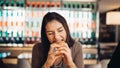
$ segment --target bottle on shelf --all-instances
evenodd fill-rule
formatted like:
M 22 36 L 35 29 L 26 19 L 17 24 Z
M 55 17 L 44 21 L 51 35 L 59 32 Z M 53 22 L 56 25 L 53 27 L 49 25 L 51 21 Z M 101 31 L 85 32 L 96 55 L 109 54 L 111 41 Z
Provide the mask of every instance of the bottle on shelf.
M 91 5 L 92 10 L 95 10 L 95 4 L 93 2 Z
M 10 2 L 10 6 L 14 6 L 14 0 L 11 0 Z
M 4 0 L 0 0 L 0 7 L 3 7 L 4 5 Z
M 92 31 L 91 34 L 91 39 L 90 42 L 91 40 L 91 45 L 95 45 L 96 43 L 95 32 Z
M 18 30 L 16 33 L 17 36 L 15 38 L 15 42 L 18 46 L 20 43 L 20 38 Z
M 45 1 L 41 2 L 41 7 L 44 8 L 45 6 L 45 2 L 43 2 Z
M 10 38 L 10 42 L 8 46 L 17 46 L 15 43 L 14 32 L 12 31 L 9 33 L 11 34 Z
M 82 5 L 81 3 L 81 8 L 85 8 L 84 2 Z
M 51 3 L 50 2 L 46 2 L 46 7 L 49 8 L 51 7 Z
M 60 2 L 57 2 L 56 5 L 58 8 L 62 5 L 61 4 Z
M 8 8 L 9 4 L 9 0 L 6 0 L 5 2 L 5 6 L 7 6 Z
M 25 3 L 25 0 L 16 0 L 16 6 L 19 7 L 24 7 Z
M 30 7 L 31 3 L 32 2 L 28 1 L 26 3 L 26 7 Z
M 31 4 L 32 8 L 36 7 L 36 2 L 32 1 Z
M 6 44 L 6 47 L 9 42 L 10 44 L 10 39 L 9 34 L 7 29 L 3 34 L 6 36 L 3 36 L 4 43 Z
M 39 8 L 41 4 L 42 3 L 38 1 L 37 3 L 36 1 L 36 7 Z
M 4 41 L 2 35 L 2 30 L 0 30 L 0 45 L 1 47 Z
M 90 4 L 88 4 L 90 3 L 86 4 L 86 8 L 90 8 Z
M 25 31 L 25 45 L 23 46 L 29 46 L 31 38 L 30 37 L 30 31 Z
M 88 53 L 84 53 L 83 56 L 84 59 L 97 59 L 98 57 L 98 55 L 96 54 Z
M 21 33 L 21 37 L 18 38 L 20 38 L 20 42 L 19 42 L 21 47 L 22 45 L 23 47 L 25 40 L 24 31 L 21 31 L 20 35 Z
M 0 59 L 5 58 L 11 55 L 11 53 L 9 52 L 0 52 Z
M 20 6 L 19 2 L 16 2 L 16 6 L 19 7 Z

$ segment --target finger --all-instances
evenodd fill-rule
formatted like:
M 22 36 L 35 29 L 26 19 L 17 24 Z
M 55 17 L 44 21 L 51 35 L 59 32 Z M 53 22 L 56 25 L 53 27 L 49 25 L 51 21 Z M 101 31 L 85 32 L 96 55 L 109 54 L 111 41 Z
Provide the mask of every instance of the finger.
M 58 47 L 59 49 L 60 46 L 59 45 L 54 43 L 55 44 L 51 44 L 50 47 L 49 54 L 50 54 L 56 51 Z
M 54 55 L 55 56 L 60 55 L 59 50 L 56 50 L 56 51 L 50 54 L 50 55 Z
M 56 47 L 58 47 L 56 48 L 60 47 L 58 44 L 54 43 L 50 45 L 50 49 L 51 47 L 52 49 Z
M 63 46 L 69 48 L 68 44 L 64 42 L 61 43 L 62 48 Z
M 66 43 L 64 43 L 64 46 L 68 48 L 69 48 L 68 44 Z
M 61 51 L 57 50 L 58 51 L 54 52 L 54 55 L 56 56 L 60 55 L 59 56 L 61 55 L 62 57 L 63 54 L 59 52 Z
M 56 50 L 60 51 L 63 50 L 67 52 L 69 51 L 69 49 L 65 47 L 61 47 Z
M 66 50 L 63 50 L 59 51 L 59 54 L 65 56 L 67 56 L 68 52 L 64 51 Z
M 62 55 L 57 55 L 56 54 L 55 59 L 62 57 Z
M 65 47 L 62 47 L 58 49 L 59 53 L 62 54 L 69 55 L 67 54 L 71 55 L 71 50 L 70 49 Z

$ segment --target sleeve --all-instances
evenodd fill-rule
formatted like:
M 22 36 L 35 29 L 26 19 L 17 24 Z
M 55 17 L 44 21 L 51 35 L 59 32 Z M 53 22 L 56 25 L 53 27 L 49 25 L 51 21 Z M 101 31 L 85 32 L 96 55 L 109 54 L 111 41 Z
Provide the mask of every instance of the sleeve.
M 32 52 L 32 68 L 41 68 L 42 66 L 41 61 L 42 63 L 42 55 L 41 57 L 42 53 L 42 49 L 43 49 L 41 44 L 39 43 L 38 43 L 34 45 Z
M 75 50 L 74 49 L 75 53 L 74 56 L 75 54 L 74 59 L 75 60 L 73 60 L 77 67 L 78 68 L 84 68 L 83 57 L 82 47 L 80 43 L 78 41 L 75 46 L 74 44 Z

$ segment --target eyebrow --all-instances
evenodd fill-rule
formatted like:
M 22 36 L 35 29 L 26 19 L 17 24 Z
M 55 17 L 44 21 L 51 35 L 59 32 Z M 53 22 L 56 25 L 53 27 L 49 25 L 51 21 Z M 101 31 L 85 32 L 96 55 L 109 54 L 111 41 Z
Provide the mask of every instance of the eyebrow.
M 57 29 L 58 30 L 62 28 L 62 27 L 62 26 Z
M 57 28 L 57 30 L 58 30 L 62 28 L 62 25 L 61 27 Z M 49 32 L 54 32 L 52 31 L 46 31 Z

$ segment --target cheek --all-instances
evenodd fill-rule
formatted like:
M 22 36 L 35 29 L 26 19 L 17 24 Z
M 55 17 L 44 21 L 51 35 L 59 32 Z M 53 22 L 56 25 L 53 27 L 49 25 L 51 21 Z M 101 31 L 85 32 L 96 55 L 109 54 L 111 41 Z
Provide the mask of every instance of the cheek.
M 48 39 L 50 43 L 52 43 L 54 38 L 50 36 L 47 36 Z
M 66 40 L 67 36 L 66 32 L 64 32 L 62 36 L 64 37 L 64 40 Z
M 65 40 L 66 42 L 67 35 L 65 33 Z

